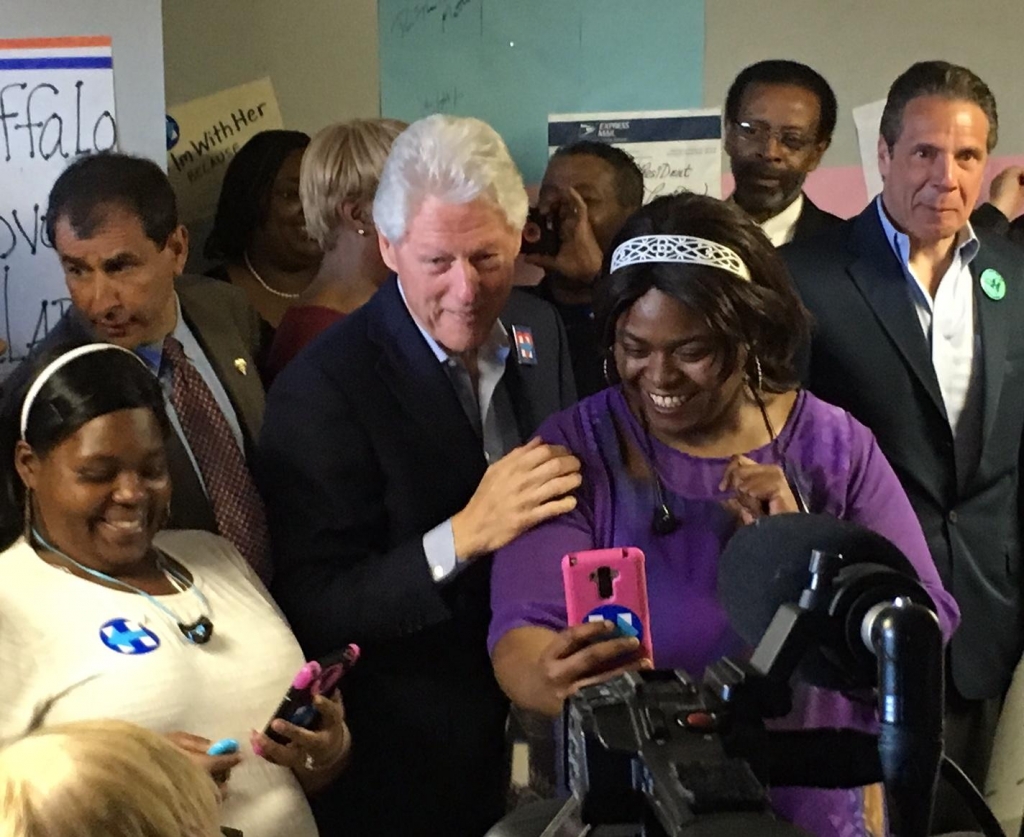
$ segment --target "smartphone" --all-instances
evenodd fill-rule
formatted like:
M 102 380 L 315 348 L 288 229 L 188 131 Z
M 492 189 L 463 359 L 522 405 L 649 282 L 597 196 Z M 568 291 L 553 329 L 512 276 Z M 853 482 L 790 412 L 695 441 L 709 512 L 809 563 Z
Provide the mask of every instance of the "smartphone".
M 556 214 L 542 214 L 538 208 L 534 207 L 530 210 L 522 234 L 521 254 L 554 255 L 558 253 L 561 243 Z
M 569 625 L 575 625 L 606 619 L 616 627 L 614 637 L 637 637 L 645 657 L 653 660 L 653 647 L 651 638 L 644 555 L 640 549 L 632 547 L 582 551 L 565 555 L 562 560 L 562 571 Z
M 314 696 L 321 695 L 330 696 L 344 674 L 354 666 L 361 653 L 358 645 L 349 644 L 345 649 L 322 660 L 308 662 L 299 670 L 280 705 L 268 722 L 263 732 L 271 740 L 284 745 L 290 743 L 288 738 L 271 729 L 273 720 L 282 719 L 301 728 L 315 730 L 320 726 L 320 715 L 313 704 Z

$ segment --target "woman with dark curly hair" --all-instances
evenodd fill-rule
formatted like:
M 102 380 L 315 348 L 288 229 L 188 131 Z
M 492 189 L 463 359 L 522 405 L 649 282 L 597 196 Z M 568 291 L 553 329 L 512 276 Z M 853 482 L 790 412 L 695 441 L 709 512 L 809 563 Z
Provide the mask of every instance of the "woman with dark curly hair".
M 716 590 L 718 557 L 735 529 L 762 516 L 806 510 L 852 521 L 886 536 L 906 554 L 932 598 L 947 638 L 958 620 L 957 604 L 943 589 L 912 507 L 870 432 L 848 414 L 799 389 L 793 358 L 807 337 L 808 321 L 780 258 L 756 225 L 733 206 L 700 195 L 684 194 L 657 199 L 634 214 L 619 233 L 595 291 L 595 308 L 602 331 L 610 387 L 545 422 L 538 432 L 546 443 L 563 445 L 581 460 L 583 479 L 574 511 L 537 526 L 497 553 L 492 576 L 492 620 L 488 642 L 498 680 L 516 705 L 555 717 L 566 698 L 581 687 L 635 668 L 682 668 L 696 676 L 718 658 L 748 651 L 730 627 Z M 643 659 L 637 639 L 616 636 L 603 621 L 568 627 L 560 567 L 564 554 L 598 548 L 636 546 L 645 552 L 654 660 Z M 821 837 L 866 833 L 863 790 L 772 789 L 772 802 L 780 816 Z M 853 703 L 837 693 L 800 686 L 787 726 L 871 728 L 874 708 Z

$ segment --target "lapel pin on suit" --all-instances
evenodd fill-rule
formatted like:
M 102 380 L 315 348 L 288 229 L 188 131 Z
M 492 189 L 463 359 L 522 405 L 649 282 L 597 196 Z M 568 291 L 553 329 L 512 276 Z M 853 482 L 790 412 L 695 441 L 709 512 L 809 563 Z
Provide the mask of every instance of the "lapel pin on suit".
M 1004 278 L 996 269 L 988 268 L 981 273 L 980 282 L 983 291 L 988 297 L 994 301 L 1002 300 L 1005 296 L 1006 292 L 1006 284 Z
M 239 357 L 234 360 L 234 365 L 238 372 L 243 375 L 247 375 L 247 363 L 245 359 Z
M 525 326 L 513 325 L 512 329 L 517 358 L 520 365 L 537 365 L 537 360 L 536 351 L 531 328 Z

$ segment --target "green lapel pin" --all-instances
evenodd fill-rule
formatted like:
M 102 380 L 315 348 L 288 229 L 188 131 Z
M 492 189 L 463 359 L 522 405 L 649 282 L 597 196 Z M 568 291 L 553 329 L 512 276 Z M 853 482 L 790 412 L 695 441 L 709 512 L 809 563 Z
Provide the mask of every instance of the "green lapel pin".
M 988 268 L 982 272 L 980 279 L 981 288 L 988 297 L 995 301 L 1001 300 L 1005 297 L 1006 291 L 1006 284 L 1004 278 L 996 269 Z

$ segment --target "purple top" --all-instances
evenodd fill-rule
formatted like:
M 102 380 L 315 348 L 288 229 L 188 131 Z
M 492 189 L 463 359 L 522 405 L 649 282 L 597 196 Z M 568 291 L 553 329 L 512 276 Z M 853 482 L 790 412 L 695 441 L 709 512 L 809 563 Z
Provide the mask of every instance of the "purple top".
M 568 552 L 634 545 L 645 552 L 653 650 L 657 668 L 682 668 L 697 678 L 716 659 L 749 651 L 730 627 L 716 596 L 718 557 L 738 523 L 720 504 L 729 495 L 717 489 L 729 459 L 688 456 L 644 434 L 618 388 L 607 389 L 548 419 L 537 432 L 546 442 L 565 446 L 581 459 L 584 479 L 573 511 L 526 532 L 495 555 L 492 577 L 492 619 L 488 641 L 489 651 L 508 630 L 526 625 L 560 630 L 567 625 L 560 559 Z M 787 422 L 776 440 L 790 480 L 803 493 L 810 510 L 858 523 L 888 538 L 909 558 L 937 607 L 940 624 L 947 640 L 960 617 L 953 597 L 943 589 L 912 507 L 870 431 L 842 410 L 801 391 Z M 820 837 L 866 835 L 860 790 L 773 789 L 772 802 L 779 815 Z M 873 707 L 851 703 L 837 693 L 803 686 L 794 697 L 796 708 L 779 726 L 875 728 Z M 649 472 L 623 460 L 623 449 L 653 450 L 654 466 L 664 485 L 667 502 L 682 525 L 669 535 L 654 535 L 650 527 L 656 498 Z M 775 447 L 768 445 L 746 454 L 759 463 L 776 462 Z

